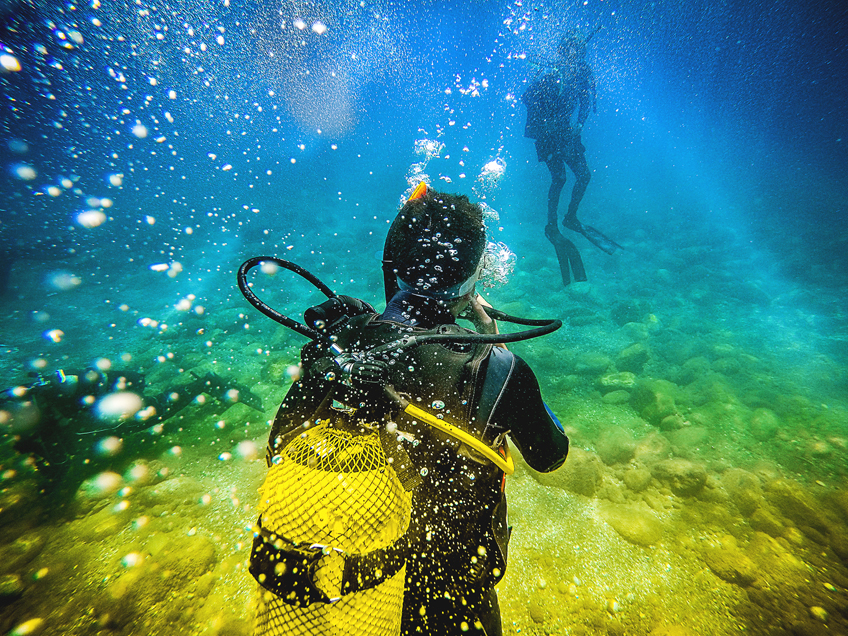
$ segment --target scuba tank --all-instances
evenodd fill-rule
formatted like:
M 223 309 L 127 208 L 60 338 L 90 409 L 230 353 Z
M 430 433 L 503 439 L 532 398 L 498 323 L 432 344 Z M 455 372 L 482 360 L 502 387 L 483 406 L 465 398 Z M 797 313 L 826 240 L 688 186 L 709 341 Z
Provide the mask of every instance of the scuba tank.
M 251 572 L 256 574 L 255 565 L 262 558 L 282 578 L 280 595 L 266 587 L 262 589 L 255 633 L 268 636 L 362 634 L 366 636 L 399 634 L 402 611 L 405 571 L 404 567 L 369 588 L 354 592 L 344 589 L 346 562 L 351 557 L 363 557 L 392 545 L 405 533 L 410 520 L 411 494 L 404 489 L 386 457 L 376 433 L 358 436 L 344 421 L 325 420 L 294 438 L 273 460 L 260 491 L 260 534 L 254 544 Z M 262 586 L 270 580 L 266 573 L 259 570 L 257 578 Z M 293 578 L 285 579 L 287 569 Z
M 412 493 L 422 478 L 397 439 L 392 416 L 402 414 L 429 426 L 463 446 L 479 462 L 495 464 L 506 475 L 515 469 L 504 440 L 494 448 L 445 418 L 416 405 L 394 388 L 390 380 L 402 376 L 388 369 L 423 344 L 464 344 L 512 342 L 549 333 L 559 328 L 562 322 L 517 319 L 493 310 L 494 318 L 530 325 L 536 328 L 512 334 L 395 330 L 388 339 L 360 337 L 362 327 L 375 312 L 366 302 L 335 294 L 308 271 L 285 260 L 264 256 L 245 261 L 238 271 L 239 287 L 246 299 L 263 314 L 312 340 L 302 351 L 305 372 L 325 394 L 321 402 L 303 412 L 303 423 L 272 439 L 267 453 L 268 473 L 260 491 L 259 512 L 249 570 L 260 585 L 256 635 L 341 635 L 386 636 L 400 634 L 407 553 L 405 535 L 410 524 Z M 303 325 L 269 307 L 250 290 L 245 275 L 261 262 L 272 262 L 305 278 L 327 296 L 327 302 L 307 310 Z

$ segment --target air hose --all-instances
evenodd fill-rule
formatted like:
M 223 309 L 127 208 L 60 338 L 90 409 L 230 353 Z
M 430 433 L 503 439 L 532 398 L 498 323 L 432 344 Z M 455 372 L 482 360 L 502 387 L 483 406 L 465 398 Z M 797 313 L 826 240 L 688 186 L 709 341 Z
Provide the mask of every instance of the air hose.
M 515 317 L 492 308 L 487 308 L 487 313 L 494 319 L 529 326 L 536 328 L 518 332 L 505 334 L 479 334 L 475 333 L 453 334 L 425 334 L 414 336 L 408 335 L 401 338 L 403 348 L 419 346 L 426 343 L 463 343 L 486 344 L 511 343 L 539 337 L 553 332 L 562 327 L 560 319 L 540 320 Z M 330 340 L 326 335 L 291 318 L 282 314 L 269 306 L 256 296 L 251 289 L 246 277 L 248 272 L 257 265 L 264 262 L 270 262 L 295 273 L 311 283 L 329 299 L 341 298 L 327 286 L 307 270 L 287 260 L 269 256 L 259 256 L 246 260 L 238 269 L 238 286 L 245 298 L 262 314 L 312 340 Z
M 326 296 L 331 299 L 337 297 L 335 293 L 321 281 L 307 270 L 287 260 L 269 256 L 259 256 L 248 259 L 240 266 L 237 274 L 238 286 L 241 292 L 251 305 L 264 315 L 281 324 L 313 340 L 325 338 L 320 332 L 300 323 L 293 319 L 278 312 L 259 299 L 252 291 L 246 277 L 250 269 L 263 262 L 271 262 L 297 274 L 307 280 Z

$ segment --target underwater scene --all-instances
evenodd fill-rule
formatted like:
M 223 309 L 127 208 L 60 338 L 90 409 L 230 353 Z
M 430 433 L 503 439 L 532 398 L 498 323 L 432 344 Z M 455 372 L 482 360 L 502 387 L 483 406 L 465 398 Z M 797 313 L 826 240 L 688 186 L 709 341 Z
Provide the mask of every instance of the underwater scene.
M 249 570 L 263 483 L 273 461 L 266 451 L 276 411 L 301 371 L 301 350 L 312 338 L 275 321 L 281 315 L 304 324 L 304 311 L 328 299 L 309 274 L 335 292 L 385 308 L 383 250 L 391 223 L 420 184 L 482 204 L 489 247 L 477 290 L 496 310 L 522 318 L 563 322 L 550 334 L 506 344 L 535 372 L 543 399 L 570 439 L 568 458 L 557 471 L 533 471 L 513 443 L 514 473 L 506 477 L 510 534 L 508 568 L 496 588 L 505 635 L 715 636 L 848 634 L 848 149 L 848 10 L 836 2 L 425 0 L 82 0 L 3 0 L 0 17 L 0 634 L 240 636 L 283 633 L 366 634 L 346 619 L 299 631 L 258 629 L 259 585 Z M 560 127 L 573 132 L 568 146 L 547 147 L 534 122 L 534 89 L 550 79 L 555 102 L 581 72 L 583 81 Z M 294 262 L 305 275 L 260 258 L 242 281 L 271 311 L 263 315 L 239 289 L 237 273 L 247 259 L 263 256 Z M 455 633 L 484 633 L 482 624 L 461 624 Z M 498 320 L 502 334 L 531 329 Z M 553 181 L 563 190 L 551 209 Z

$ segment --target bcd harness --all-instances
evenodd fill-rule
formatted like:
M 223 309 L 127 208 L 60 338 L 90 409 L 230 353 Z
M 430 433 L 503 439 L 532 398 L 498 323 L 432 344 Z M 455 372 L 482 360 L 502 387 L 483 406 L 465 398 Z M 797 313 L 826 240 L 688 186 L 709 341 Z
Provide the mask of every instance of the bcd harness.
M 247 299 L 264 314 L 314 340 L 303 350 L 304 376 L 301 382 L 311 381 L 326 389 L 325 397 L 303 427 L 295 427 L 269 445 L 266 460 L 270 470 L 307 429 L 314 426 L 334 427 L 364 440 L 377 438 L 387 460 L 404 490 L 410 493 L 421 483 L 421 475 L 400 442 L 404 434 L 393 421 L 399 414 L 425 424 L 460 443 L 459 450 L 478 463 L 494 464 L 504 477 L 515 470 L 506 440 L 506 432 L 490 420 L 515 365 L 513 355 L 491 346 L 495 342 L 509 342 L 552 332 L 562 324 L 558 321 L 514 320 L 539 327 L 515 334 L 481 335 L 451 324 L 418 331 L 395 323 L 378 323 L 374 310 L 367 303 L 335 294 L 304 270 L 291 263 L 270 257 L 257 257 L 244 263 L 239 271 L 239 287 Z M 358 555 L 325 544 L 296 542 L 264 527 L 260 516 L 253 544 L 249 570 L 263 587 L 290 604 L 304 607 L 316 602 L 332 603 L 344 596 L 374 587 L 399 573 L 410 553 L 406 532 L 385 548 Z M 414 403 L 422 398 L 409 392 L 408 358 L 423 350 L 448 351 L 462 347 L 487 360 L 486 376 L 475 398 L 475 434 L 468 430 L 472 423 L 451 421 L 442 413 L 435 414 Z M 260 301 L 248 287 L 245 276 L 248 270 L 263 261 L 272 261 L 305 277 L 328 296 L 329 300 L 304 312 L 306 323 L 315 325 L 315 330 L 283 316 Z M 331 597 L 316 586 L 314 578 L 321 559 L 344 559 L 343 577 L 338 588 L 340 596 Z M 495 317 L 510 320 L 510 316 L 494 311 Z M 309 462 L 322 462 L 321 456 L 311 456 Z M 425 344 L 446 346 L 421 348 Z

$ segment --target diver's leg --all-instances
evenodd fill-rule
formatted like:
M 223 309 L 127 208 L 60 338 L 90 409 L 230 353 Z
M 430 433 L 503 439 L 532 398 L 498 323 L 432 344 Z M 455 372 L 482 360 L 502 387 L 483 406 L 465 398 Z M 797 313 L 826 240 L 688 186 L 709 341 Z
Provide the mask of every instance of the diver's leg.
M 568 166 L 575 175 L 575 184 L 572 191 L 571 198 L 566 216 L 563 220 L 563 224 L 567 227 L 575 226 L 579 227 L 579 223 L 577 220 L 577 211 L 590 181 L 591 175 L 585 156 L 585 152 L 576 152 L 567 159 Z
M 10 257 L 5 256 L 4 254 L 0 254 L 0 297 L 4 296 L 8 289 L 11 278 L 11 271 L 14 260 Z
M 569 168 L 574 172 L 576 179 L 567 213 L 563 219 L 564 226 L 580 233 L 601 250 L 611 255 L 618 249 L 623 249 L 620 245 L 591 226 L 581 223 L 577 218 L 577 211 L 591 177 L 585 157 L 585 152 L 581 151 L 570 155 L 566 159 Z M 575 270 L 575 278 L 579 280 Z
M 561 157 L 551 156 L 546 162 L 551 175 L 551 183 L 548 195 L 548 224 L 556 225 L 558 216 L 558 207 L 561 194 L 566 182 L 565 165 Z
M 493 588 L 488 594 L 471 588 L 466 592 L 451 592 L 430 588 L 427 596 L 408 606 L 406 596 L 411 591 L 407 586 L 404 599 L 404 615 L 400 636 L 415 636 L 419 634 L 426 634 L 434 636 L 463 636 L 467 633 L 480 634 L 484 636 L 502 636 L 502 628 L 500 610 L 496 593 Z M 478 621 L 482 629 L 477 628 Z

